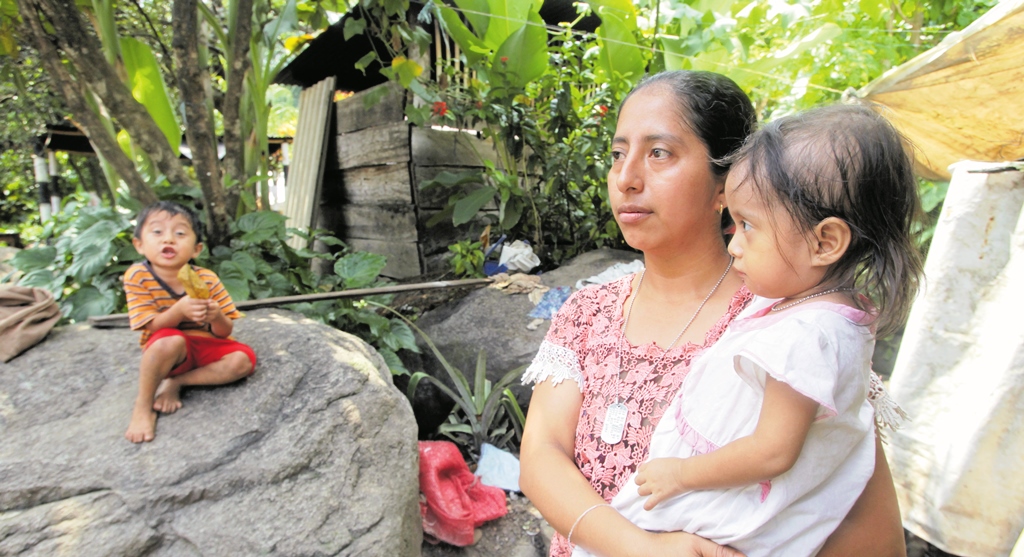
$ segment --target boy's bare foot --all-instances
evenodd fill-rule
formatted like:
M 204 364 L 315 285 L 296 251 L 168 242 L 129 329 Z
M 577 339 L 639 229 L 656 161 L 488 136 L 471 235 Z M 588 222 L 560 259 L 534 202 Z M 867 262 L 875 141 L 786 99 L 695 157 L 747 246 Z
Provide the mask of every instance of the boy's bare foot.
M 172 379 L 163 379 L 160 384 L 155 396 L 152 408 L 156 411 L 168 414 L 176 412 L 182 405 L 180 398 L 180 384 L 176 381 Z
M 136 404 L 133 409 L 131 420 L 124 437 L 133 443 L 139 443 L 152 441 L 155 436 L 155 426 L 157 415 L 154 411 L 144 405 Z

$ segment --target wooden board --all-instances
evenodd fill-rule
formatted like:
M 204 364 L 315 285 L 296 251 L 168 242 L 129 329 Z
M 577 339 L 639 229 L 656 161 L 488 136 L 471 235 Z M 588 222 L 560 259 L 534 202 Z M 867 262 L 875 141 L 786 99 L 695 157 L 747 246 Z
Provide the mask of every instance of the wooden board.
M 447 204 L 448 197 L 454 192 L 442 187 L 435 187 L 424 189 L 420 185 L 425 181 L 433 180 L 440 172 L 446 171 L 454 174 L 473 169 L 472 167 L 442 166 L 424 166 L 414 165 L 413 170 L 413 183 L 415 187 L 417 203 L 420 209 L 443 209 Z M 478 182 L 464 184 L 462 187 L 463 191 L 471 191 L 480 187 L 483 183 Z M 484 206 L 488 209 L 497 209 L 495 202 Z
M 337 102 L 335 106 L 337 121 L 337 133 L 347 133 L 377 126 L 404 121 L 405 91 L 398 83 L 385 83 L 357 93 L 350 97 Z
M 343 219 L 343 229 L 340 236 L 346 241 L 357 239 L 385 240 L 399 242 L 416 242 L 418 237 L 416 223 L 416 216 L 415 209 L 410 205 L 368 206 L 360 205 L 347 205 L 342 209 Z
M 340 186 L 344 191 L 342 196 L 346 203 L 363 205 L 384 204 L 413 204 L 414 202 L 408 163 L 397 163 L 388 165 L 352 168 L 341 172 L 342 178 Z
M 387 263 L 381 274 L 393 278 L 407 278 L 422 275 L 419 248 L 415 242 L 402 242 L 386 240 L 362 239 L 350 239 L 345 242 L 353 249 L 380 254 L 386 257 Z
M 484 160 L 497 161 L 497 155 L 491 143 L 466 132 L 441 130 L 430 128 L 412 127 L 411 151 L 414 163 L 421 166 L 445 165 L 468 166 L 482 166 Z
M 366 129 L 349 133 L 340 134 L 337 139 L 338 145 L 338 162 L 339 168 L 343 169 L 366 166 L 408 162 L 411 156 L 409 139 L 410 127 L 406 122 L 397 122 L 390 124 Z

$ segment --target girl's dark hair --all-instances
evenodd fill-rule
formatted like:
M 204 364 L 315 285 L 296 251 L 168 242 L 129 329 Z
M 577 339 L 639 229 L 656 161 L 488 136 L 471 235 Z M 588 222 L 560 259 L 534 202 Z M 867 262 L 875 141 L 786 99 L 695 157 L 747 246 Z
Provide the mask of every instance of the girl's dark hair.
M 199 243 L 203 242 L 203 231 L 202 224 L 194 211 L 184 206 L 174 202 L 166 201 L 160 201 L 144 208 L 137 216 L 137 222 L 134 231 L 134 238 L 141 238 L 142 230 L 149 217 L 154 213 L 165 212 L 172 216 L 181 215 L 185 216 L 193 230 Z
M 666 86 L 672 93 L 678 107 L 678 114 L 684 123 L 704 144 L 708 150 L 713 173 L 722 178 L 730 169 L 726 157 L 739 148 L 756 126 L 756 116 L 750 99 L 736 83 L 726 76 L 712 72 L 679 70 L 663 72 L 645 77 L 623 100 L 623 104 L 633 95 L 639 91 L 654 85 Z
M 851 230 L 851 243 L 844 255 L 828 269 L 821 283 L 855 287 L 873 299 L 878 313 L 877 338 L 888 336 L 905 322 L 922 278 L 922 261 L 912 233 L 913 221 L 920 215 L 920 204 L 908 144 L 898 131 L 883 117 L 864 106 L 837 105 L 815 109 L 774 121 L 752 135 L 740 150 L 731 157 L 732 162 L 745 162 L 745 180 L 768 206 L 782 206 L 803 231 L 810 231 L 825 218 L 836 217 L 847 223 Z

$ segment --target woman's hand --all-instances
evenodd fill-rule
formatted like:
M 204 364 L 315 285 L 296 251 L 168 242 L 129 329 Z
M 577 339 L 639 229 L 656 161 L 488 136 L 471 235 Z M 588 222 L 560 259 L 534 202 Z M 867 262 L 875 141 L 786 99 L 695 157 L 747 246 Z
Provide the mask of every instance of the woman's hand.
M 668 555 L 684 557 L 745 557 L 742 553 L 730 548 L 716 544 L 713 542 L 695 535 L 682 532 L 663 533 L 651 534 L 651 544 L 642 553 L 646 555 Z

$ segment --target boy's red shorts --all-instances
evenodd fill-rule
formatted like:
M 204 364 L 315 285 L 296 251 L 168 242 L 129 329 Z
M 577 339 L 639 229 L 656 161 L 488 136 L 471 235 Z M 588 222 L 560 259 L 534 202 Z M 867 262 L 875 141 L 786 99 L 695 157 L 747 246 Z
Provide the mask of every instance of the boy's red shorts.
M 186 342 L 186 357 L 183 362 L 171 370 L 168 376 L 172 377 L 212 363 L 218 361 L 232 352 L 242 352 L 246 354 L 252 363 L 252 372 L 256 368 L 256 357 L 254 352 L 249 346 L 232 339 L 191 335 L 187 335 L 178 329 L 166 328 L 155 332 L 147 342 L 144 350 L 159 339 L 171 336 L 183 336 Z

